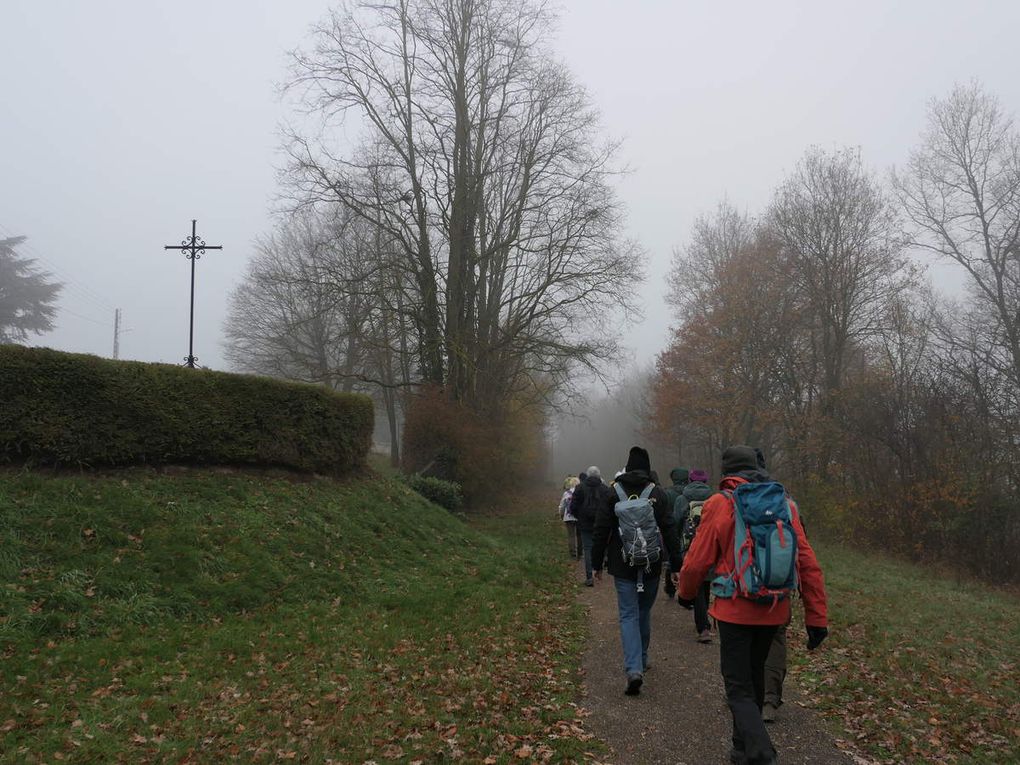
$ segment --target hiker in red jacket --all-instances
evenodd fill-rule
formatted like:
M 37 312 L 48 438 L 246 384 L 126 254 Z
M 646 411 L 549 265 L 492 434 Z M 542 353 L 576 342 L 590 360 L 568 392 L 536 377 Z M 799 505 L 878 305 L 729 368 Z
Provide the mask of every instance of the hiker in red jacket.
M 754 449 L 746 446 L 730 446 L 723 453 L 721 491 L 705 503 L 698 532 L 684 560 L 680 575 L 678 602 L 692 609 L 699 586 L 713 567 L 716 574 L 712 589 L 716 596 L 710 613 L 718 622 L 722 671 L 727 699 L 733 719 L 733 746 L 730 757 L 734 765 L 766 765 L 776 762 L 776 753 L 762 719 L 764 695 L 764 666 L 775 631 L 790 620 L 790 597 L 759 601 L 730 586 L 740 578 L 735 563 L 736 510 L 732 494 L 740 485 L 770 482 L 768 475 L 759 469 Z M 826 597 L 822 571 L 803 531 L 795 505 L 789 501 L 789 513 L 796 539 L 796 578 L 804 603 L 809 649 L 817 648 L 828 634 Z

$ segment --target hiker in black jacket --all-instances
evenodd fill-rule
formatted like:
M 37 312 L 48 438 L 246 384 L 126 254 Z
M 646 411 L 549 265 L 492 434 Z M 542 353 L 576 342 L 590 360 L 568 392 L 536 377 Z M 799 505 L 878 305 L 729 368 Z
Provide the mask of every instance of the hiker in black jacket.
M 585 477 L 575 491 L 571 504 L 571 512 L 578 521 L 578 530 L 580 534 L 584 560 L 586 586 L 593 586 L 593 565 L 592 561 L 593 533 L 597 509 L 607 503 L 613 492 L 602 480 L 600 468 L 591 465 L 586 472 Z
M 608 572 L 613 576 L 617 595 L 621 635 L 627 679 L 626 694 L 635 695 L 639 693 L 648 664 L 647 657 L 651 628 L 650 613 L 656 597 L 663 556 L 667 559 L 675 571 L 680 572 L 681 563 L 679 537 L 665 491 L 656 485 L 648 496 L 657 528 L 665 547 L 658 559 L 645 567 L 631 566 L 624 558 L 618 521 L 615 511 L 619 498 L 615 490 L 598 510 L 595 520 L 592 555 L 596 580 L 600 581 L 604 558 Z M 651 482 L 649 452 L 639 447 L 632 447 L 624 474 L 619 475 L 616 482 L 628 498 L 640 496 Z

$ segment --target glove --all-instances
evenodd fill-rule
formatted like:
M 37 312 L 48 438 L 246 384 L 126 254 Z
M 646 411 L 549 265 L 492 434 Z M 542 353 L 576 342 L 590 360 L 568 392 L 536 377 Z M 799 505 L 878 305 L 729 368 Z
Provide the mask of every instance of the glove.
M 692 599 L 685 599 L 681 598 L 678 593 L 677 597 L 677 601 L 680 606 L 688 610 L 692 610 L 696 602 Z
M 825 627 L 818 627 L 808 626 L 806 627 L 808 637 L 807 646 L 808 650 L 814 650 L 825 640 L 828 634 L 828 629 Z

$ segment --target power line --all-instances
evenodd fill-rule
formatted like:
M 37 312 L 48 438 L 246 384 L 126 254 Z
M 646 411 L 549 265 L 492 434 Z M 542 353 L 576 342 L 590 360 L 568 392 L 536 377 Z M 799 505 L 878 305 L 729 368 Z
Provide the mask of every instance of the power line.
M 47 266 L 51 273 L 61 281 L 61 285 L 79 299 L 88 302 L 105 311 L 112 311 L 116 310 L 112 303 L 84 284 L 67 276 L 54 263 L 41 253 L 31 244 L 26 241 L 17 246 L 28 251 L 32 257 Z M 17 238 L 15 234 L 7 227 L 0 223 L 0 229 L 8 238 Z
M 113 324 L 80 314 L 61 306 L 57 308 L 59 312 L 69 314 L 79 319 L 93 323 L 103 327 L 110 328 L 114 326 Z

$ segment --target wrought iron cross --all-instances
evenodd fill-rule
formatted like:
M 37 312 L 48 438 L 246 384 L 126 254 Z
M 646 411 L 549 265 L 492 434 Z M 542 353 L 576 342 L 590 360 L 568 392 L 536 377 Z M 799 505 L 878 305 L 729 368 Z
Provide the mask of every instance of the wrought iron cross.
M 195 261 L 208 250 L 221 250 L 222 246 L 208 245 L 196 235 L 196 229 L 197 221 L 192 219 L 192 233 L 190 237 L 183 240 L 181 245 L 165 246 L 165 250 L 181 250 L 191 262 L 190 322 L 189 327 L 189 353 L 185 360 L 185 365 L 191 368 L 196 366 L 197 358 L 193 353 L 195 280 Z

